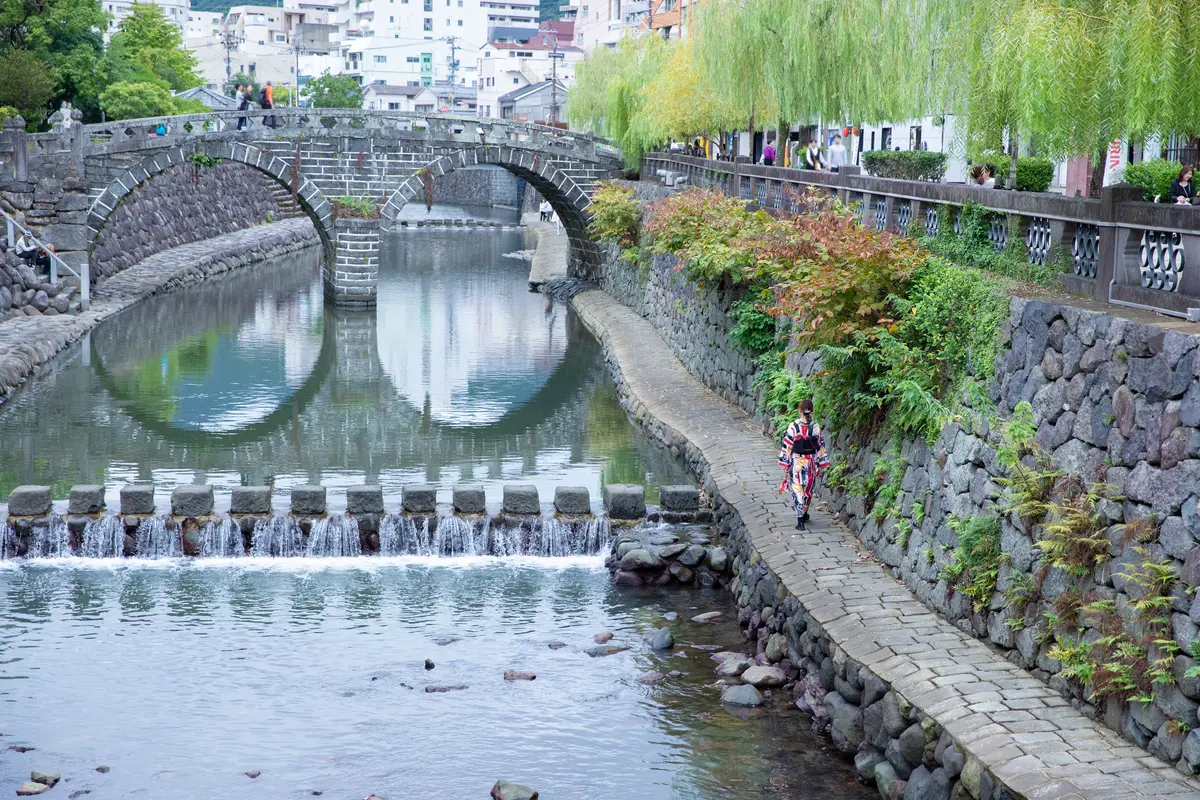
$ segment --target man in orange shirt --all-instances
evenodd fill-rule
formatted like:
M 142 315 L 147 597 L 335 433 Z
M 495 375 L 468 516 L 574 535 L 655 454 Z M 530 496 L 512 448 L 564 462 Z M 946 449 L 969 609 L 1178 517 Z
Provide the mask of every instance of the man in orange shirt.
M 262 88 L 260 98 L 260 106 L 264 109 L 273 109 L 273 88 L 272 84 L 269 80 Z M 276 124 L 275 118 L 272 114 L 271 116 L 264 118 L 264 124 L 274 128 Z

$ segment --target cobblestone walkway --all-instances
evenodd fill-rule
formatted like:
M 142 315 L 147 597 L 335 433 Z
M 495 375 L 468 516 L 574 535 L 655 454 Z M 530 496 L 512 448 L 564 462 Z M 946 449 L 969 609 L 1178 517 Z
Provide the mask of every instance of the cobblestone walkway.
M 648 427 L 665 426 L 660 437 L 668 444 L 697 449 L 723 499 L 736 507 L 760 556 L 848 656 L 865 665 L 946 729 L 965 752 L 975 757 L 1010 789 L 1028 798 L 1200 798 L 1200 783 L 1122 739 L 1117 733 L 1077 712 L 1057 693 L 926 607 L 867 554 L 853 534 L 816 507 L 807 533 L 794 532 L 795 515 L 776 491 L 780 476 L 776 444 L 764 438 L 750 417 L 704 388 L 681 364 L 649 322 L 602 291 L 592 290 L 576 295 L 573 305 L 619 367 L 624 400 L 637 400 L 646 410 Z
M 567 276 L 569 240 L 565 232 L 558 232 L 554 224 L 539 221 L 537 212 L 525 212 L 522 216 L 522 224 L 533 231 L 537 241 L 528 281 L 531 289 L 539 289 L 544 283 Z
M 77 315 L 19 316 L 0 322 L 0 399 L 19 386 L 20 382 L 103 320 L 143 299 L 255 261 L 319 244 L 315 229 L 307 216 L 250 228 L 166 250 L 112 276 L 95 291 L 90 309 Z

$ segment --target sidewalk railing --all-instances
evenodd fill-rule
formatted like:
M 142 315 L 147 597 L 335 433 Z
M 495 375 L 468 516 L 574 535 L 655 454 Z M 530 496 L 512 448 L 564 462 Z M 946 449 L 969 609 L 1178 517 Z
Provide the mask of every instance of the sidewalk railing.
M 816 188 L 836 194 L 856 210 L 865 223 L 876 228 L 936 236 L 944 219 L 958 235 L 963 207 L 973 202 L 988 213 L 988 238 L 994 250 L 1019 254 L 1038 266 L 1065 265 L 1058 279 L 1066 291 L 1106 303 L 1135 307 L 1179 317 L 1197 316 L 1200 308 L 1200 207 L 1142 203 L 1142 188 L 1123 185 L 1105 188 L 1099 198 L 1072 198 L 1050 193 L 1005 191 L 966 185 L 885 179 L 860 174 L 856 166 L 834 173 L 764 166 L 655 152 L 644 157 L 642 176 L 653 180 L 661 170 L 685 177 L 690 185 L 711 188 L 754 203 L 767 210 L 786 213 L 797 211 L 787 189 Z
M 60 257 L 28 229 L 1 208 L 0 213 L 5 218 L 7 244 L 10 249 L 15 247 L 18 238 L 17 231 L 29 237 L 33 243 L 50 257 L 49 282 L 53 284 L 57 283 L 60 269 L 65 272 L 75 276 L 80 280 L 81 306 L 85 311 L 90 306 L 90 265 L 84 260 L 78 272 Z

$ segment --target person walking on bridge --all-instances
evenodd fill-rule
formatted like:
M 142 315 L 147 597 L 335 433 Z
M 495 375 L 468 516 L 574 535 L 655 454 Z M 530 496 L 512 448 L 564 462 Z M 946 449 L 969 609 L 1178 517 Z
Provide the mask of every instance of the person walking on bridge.
M 789 426 L 783 440 L 778 463 L 785 468 L 785 476 L 779 488 L 780 493 L 786 490 L 791 492 L 793 505 L 797 515 L 796 530 L 804 531 L 809 515 L 809 509 L 817 477 L 830 463 L 823 435 L 819 425 L 814 421 L 812 400 L 802 400 L 797 409 L 797 417 Z

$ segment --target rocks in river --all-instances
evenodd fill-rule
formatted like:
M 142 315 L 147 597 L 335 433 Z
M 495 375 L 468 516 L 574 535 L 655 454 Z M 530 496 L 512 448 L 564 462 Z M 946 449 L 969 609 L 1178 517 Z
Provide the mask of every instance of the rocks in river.
M 667 676 L 660 672 L 652 670 L 642 674 L 637 680 L 640 683 L 647 685 L 655 685 L 661 682 L 667 678 Z
M 426 693 L 445 693 L 455 691 L 461 691 L 470 688 L 466 685 L 428 685 L 423 688 Z
M 740 657 L 730 658 L 721 662 L 716 669 L 716 674 L 722 678 L 731 678 L 740 676 L 753 666 L 753 662 L 748 659 Z
M 32 770 L 30 777 L 31 781 L 43 784 L 47 786 L 52 787 L 60 781 L 61 777 L 59 773 L 45 772 L 37 770 Z
M 603 632 L 594 636 L 594 642 L 598 644 L 605 644 L 613 639 L 615 635 L 610 632 Z
M 95 771 L 102 774 L 106 774 L 110 771 L 110 767 L 106 765 L 101 765 L 97 767 L 96 766 Z
M 732 659 L 743 659 L 747 658 L 744 654 L 730 651 L 721 651 L 711 655 L 712 660 L 719 664 Z
M 660 566 L 660 559 L 648 550 L 643 548 L 636 548 L 628 552 L 620 559 L 619 564 L 621 569 L 627 571 L 650 570 Z
M 584 650 L 592 658 L 609 656 L 629 649 L 628 647 L 608 644 L 604 645 L 598 645 Z
M 672 612 L 668 612 L 663 615 L 664 620 L 671 622 L 677 621 L 679 618 L 679 614 L 673 611 Z
M 261 775 L 261 771 L 255 770 L 251 770 L 243 773 L 243 774 L 252 779 L 256 779 Z
M 561 641 L 555 640 L 548 644 L 549 649 L 554 650 L 561 649 L 567 647 L 567 644 Z
M 520 671 L 510 669 L 505 671 L 503 676 L 505 681 L 532 681 L 536 679 L 536 675 L 532 672 Z
M 459 641 L 459 637 L 441 637 L 433 640 L 433 643 L 438 646 L 446 646 L 455 642 Z
M 23 753 L 30 752 L 36 750 L 36 748 L 19 745 L 10 745 L 8 750 L 19 753 Z
M 19 796 L 32 796 L 41 794 L 49 790 L 51 787 L 45 784 L 33 781 L 26 781 L 17 788 L 16 793 Z
M 76 799 L 91 793 L 91 789 L 77 789 L 69 794 L 68 797 L 69 800 L 78 800 Z
M 771 688 L 782 686 L 787 680 L 786 675 L 779 668 L 772 666 L 750 666 L 740 676 L 744 682 L 758 688 Z
M 691 618 L 691 621 L 697 623 L 710 623 L 715 622 L 722 618 L 723 614 L 719 611 L 712 611 L 697 615 Z
M 530 787 L 514 783 L 504 780 L 498 780 L 491 790 L 490 797 L 494 800 L 537 800 L 539 796 L 537 791 Z
M 642 577 L 635 572 L 623 570 L 617 570 L 613 575 L 614 584 L 618 586 L 633 587 L 640 587 L 644 583 Z
M 652 649 L 659 650 L 671 649 L 674 645 L 674 638 L 672 633 L 669 628 L 663 627 L 655 630 L 652 634 L 647 637 L 647 642 Z
M 667 678 L 674 680 L 682 677 L 683 673 L 678 670 L 673 670 L 667 673 Z
M 753 686 L 746 684 L 731 686 L 726 686 L 722 692 L 721 701 L 727 704 L 746 707 L 757 707 L 764 702 L 763 695 Z
M 424 664 L 424 669 L 428 671 L 434 669 L 436 665 L 431 659 L 425 659 Z

